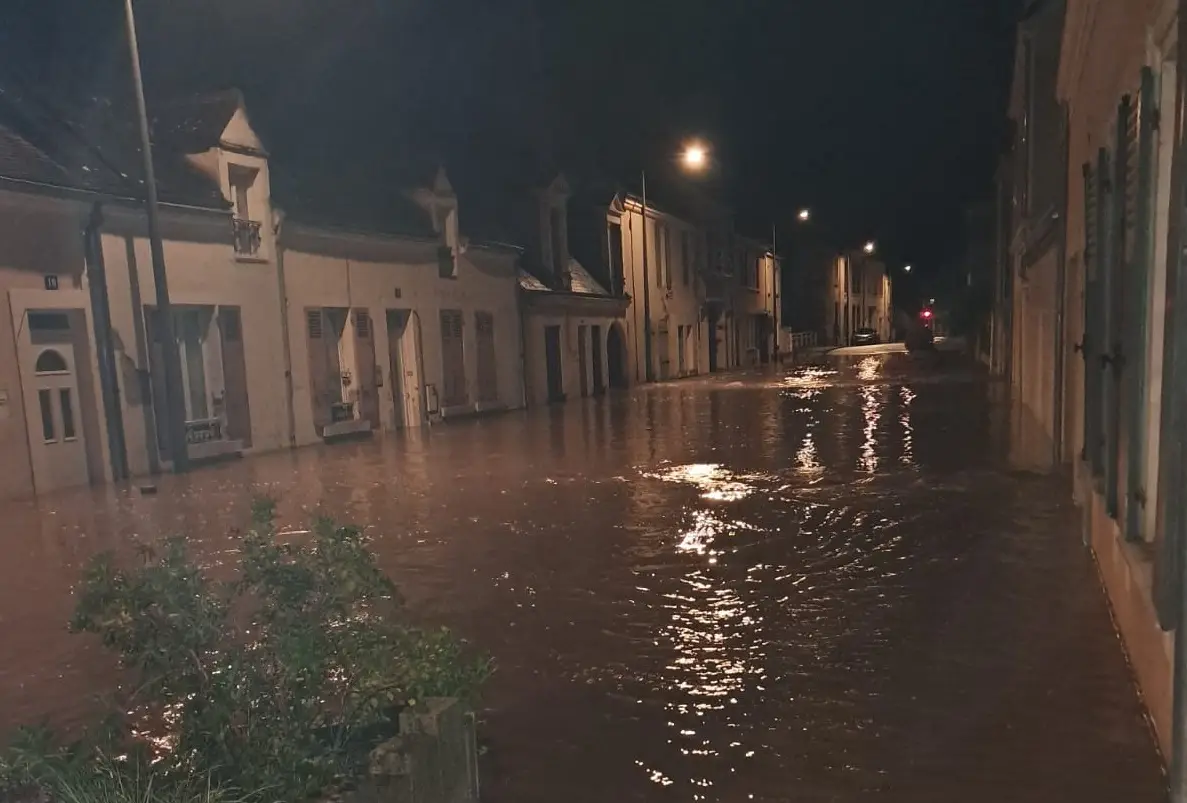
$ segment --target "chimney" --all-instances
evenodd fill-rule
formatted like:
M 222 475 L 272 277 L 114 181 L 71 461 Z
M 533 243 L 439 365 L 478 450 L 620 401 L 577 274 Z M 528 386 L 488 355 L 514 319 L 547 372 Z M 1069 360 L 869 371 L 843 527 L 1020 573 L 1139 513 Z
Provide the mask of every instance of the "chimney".
M 541 203 L 540 216 L 542 249 L 541 258 L 553 289 L 567 292 L 572 290 L 572 278 L 569 253 L 567 205 L 570 192 L 568 185 L 563 176 L 558 175 L 540 197 Z

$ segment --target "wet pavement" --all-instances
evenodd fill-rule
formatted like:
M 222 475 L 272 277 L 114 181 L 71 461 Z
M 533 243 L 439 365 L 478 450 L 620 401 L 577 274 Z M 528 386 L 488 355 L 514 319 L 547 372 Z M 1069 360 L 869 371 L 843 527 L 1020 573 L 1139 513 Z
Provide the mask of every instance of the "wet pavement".
M 297 524 L 319 509 L 369 525 L 381 563 L 396 577 L 417 615 L 448 624 L 495 655 L 499 665 L 483 717 L 483 799 L 497 803 L 640 801 L 1164 801 L 1161 767 L 1090 559 L 1081 546 L 1065 480 L 1044 473 L 1047 447 L 999 398 L 1002 390 L 956 356 L 882 354 L 773 373 L 704 379 L 642 388 L 621 396 L 445 426 L 428 433 L 259 457 L 162 481 L 156 497 L 106 490 L 5 507 L 0 542 L 0 731 L 43 717 L 66 725 L 80 720 L 115 680 L 111 662 L 91 641 L 63 633 L 79 565 L 91 552 L 183 530 L 212 565 L 227 556 L 226 529 L 244 524 L 252 491 L 275 495 L 284 521 Z

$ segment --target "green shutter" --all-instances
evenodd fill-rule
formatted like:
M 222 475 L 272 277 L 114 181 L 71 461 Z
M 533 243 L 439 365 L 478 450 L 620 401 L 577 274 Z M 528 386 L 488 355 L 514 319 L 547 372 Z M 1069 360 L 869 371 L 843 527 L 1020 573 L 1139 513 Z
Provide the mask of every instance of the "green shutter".
M 1102 343 L 1100 297 L 1100 253 L 1102 170 L 1100 164 L 1085 163 L 1082 168 L 1084 187 L 1084 263 L 1085 275 L 1082 345 L 1081 353 L 1084 363 L 1083 458 L 1091 468 L 1094 476 L 1099 476 L 1101 467 L 1101 411 L 1100 404 Z M 1097 162 L 1103 161 L 1103 150 Z
M 1127 95 L 1118 106 L 1112 184 L 1110 188 L 1107 217 L 1103 294 L 1105 311 L 1104 326 L 1106 339 L 1105 354 L 1102 359 L 1106 366 L 1102 398 L 1104 419 L 1104 482 L 1106 509 L 1110 516 L 1116 518 L 1119 511 L 1121 394 L 1120 390 L 1125 357 L 1123 353 L 1123 266 L 1125 258 L 1125 238 L 1129 177 L 1132 105 Z
M 1153 251 L 1152 228 L 1154 181 L 1153 170 L 1157 113 L 1154 75 L 1151 69 L 1143 67 L 1137 105 L 1134 111 L 1131 183 L 1133 200 L 1130 206 L 1131 216 L 1127 221 L 1126 247 L 1128 258 L 1125 294 L 1126 312 L 1124 393 L 1128 432 L 1126 450 L 1125 536 L 1132 541 L 1141 539 L 1142 513 L 1145 503 L 1145 449 L 1148 396 L 1147 379 L 1148 323 L 1148 291 Z

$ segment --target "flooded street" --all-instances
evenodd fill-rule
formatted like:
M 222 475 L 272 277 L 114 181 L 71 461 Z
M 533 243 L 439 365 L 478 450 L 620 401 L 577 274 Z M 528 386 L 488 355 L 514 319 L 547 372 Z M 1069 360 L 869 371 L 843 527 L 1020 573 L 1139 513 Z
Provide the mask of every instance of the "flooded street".
M 319 509 L 369 526 L 382 565 L 394 575 L 418 616 L 446 623 L 494 655 L 499 665 L 483 716 L 483 799 L 495 803 L 646 801 L 1159 801 L 1165 799 L 1160 764 L 1063 480 L 1042 473 L 1045 449 L 975 369 L 948 355 L 948 365 L 919 365 L 906 354 L 876 355 L 773 374 L 712 378 L 635 389 L 627 395 L 457 424 L 395 438 L 264 456 L 163 480 L 155 497 L 106 489 L 4 508 L 0 581 L 0 730 L 40 719 L 76 722 L 113 683 L 111 661 L 90 640 L 65 634 L 78 567 L 92 552 L 183 530 L 213 565 L 227 554 L 226 530 L 245 524 L 252 493 L 275 495 L 283 522 L 297 524 Z

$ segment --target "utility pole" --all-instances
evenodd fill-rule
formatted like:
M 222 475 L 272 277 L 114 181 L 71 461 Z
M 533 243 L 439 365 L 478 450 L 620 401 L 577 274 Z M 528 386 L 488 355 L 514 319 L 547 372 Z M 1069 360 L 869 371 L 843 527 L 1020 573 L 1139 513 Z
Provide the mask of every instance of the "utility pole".
M 157 304 L 159 335 L 162 340 L 162 350 L 164 366 L 166 431 L 175 474 L 187 471 L 189 462 L 185 434 L 184 407 L 180 392 L 181 378 L 173 315 L 169 296 L 159 221 L 159 210 L 157 190 L 133 7 L 133 0 L 125 0 L 125 16 L 137 111 L 147 198 L 146 204 L 149 241 Z
M 648 266 L 647 214 L 648 208 L 646 174 L 644 169 L 641 173 L 642 179 L 642 252 L 643 288 L 644 328 L 645 380 L 650 383 L 654 381 L 654 373 L 652 357 L 652 338 L 650 308 L 650 284 Z

